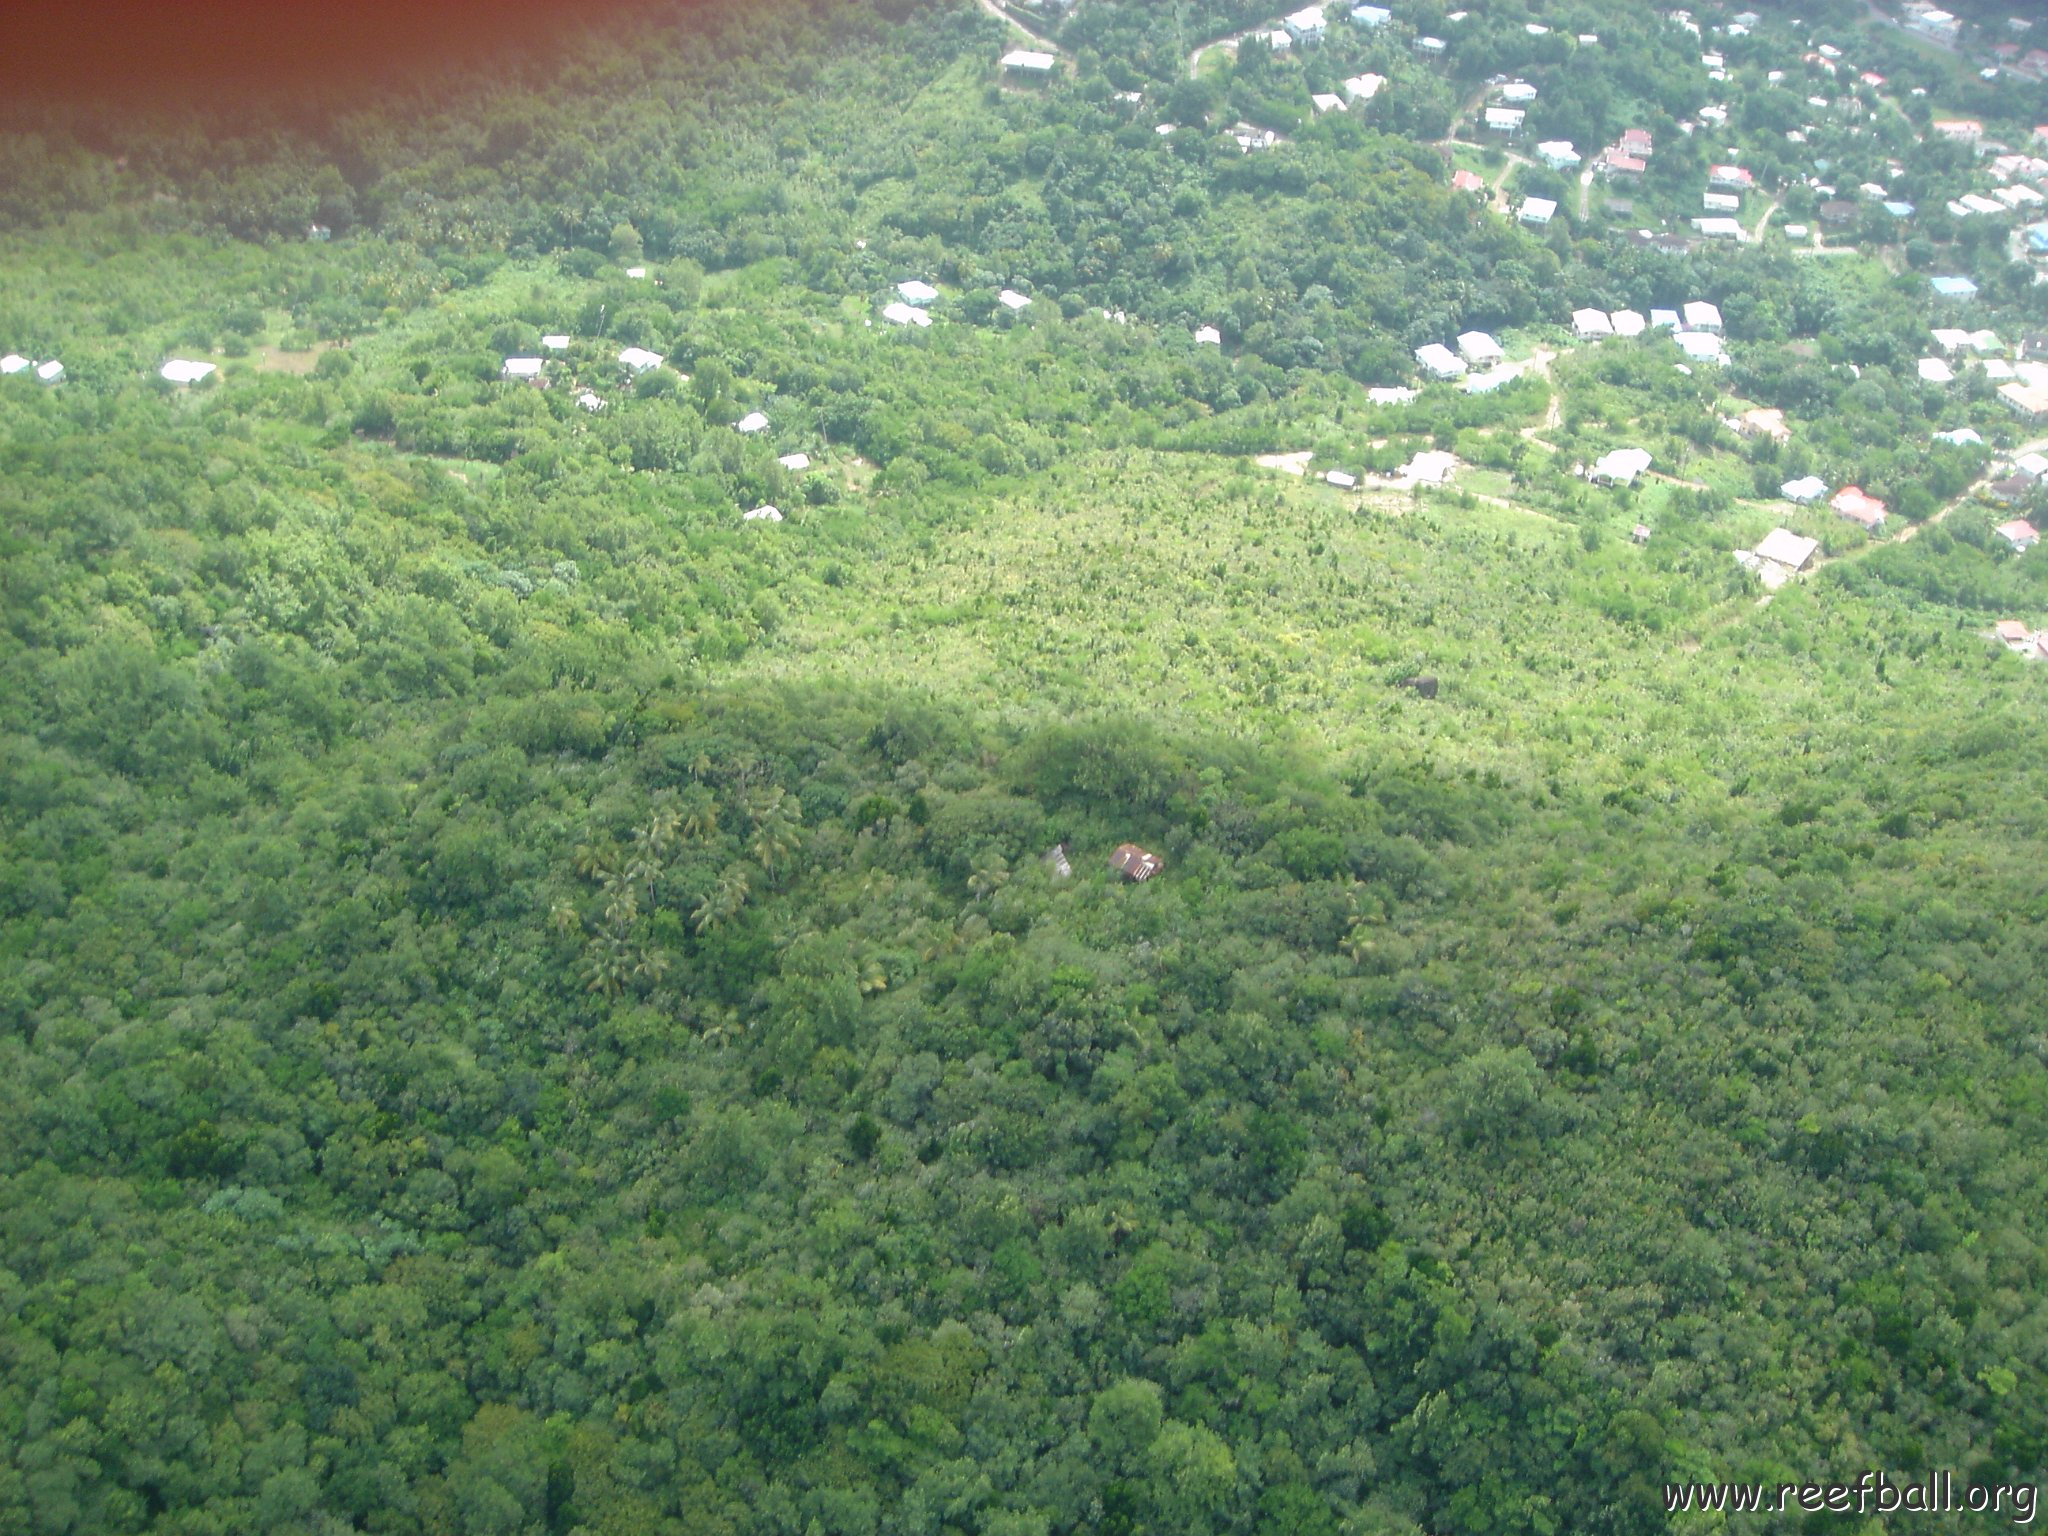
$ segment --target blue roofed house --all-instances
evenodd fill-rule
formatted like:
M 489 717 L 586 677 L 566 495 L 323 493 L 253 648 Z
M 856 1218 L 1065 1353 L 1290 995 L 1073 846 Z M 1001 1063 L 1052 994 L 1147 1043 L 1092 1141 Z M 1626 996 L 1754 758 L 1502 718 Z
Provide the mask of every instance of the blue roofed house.
M 1974 282 L 1964 276 L 1944 275 L 1931 278 L 1930 285 L 1937 296 L 1945 299 L 1963 300 L 1975 297 L 1978 291 Z
M 1350 13 L 1351 21 L 1369 29 L 1376 30 L 1386 25 L 1391 19 L 1391 12 L 1389 8 L 1368 4 L 1360 4 L 1353 7 Z
M 2034 255 L 2048 255 L 2048 221 L 2030 226 L 2025 232 L 2028 248 Z
M 1885 201 L 1882 205 L 1887 214 L 1898 220 L 1912 219 L 1916 211 L 1915 206 L 1909 202 L 1899 201 Z

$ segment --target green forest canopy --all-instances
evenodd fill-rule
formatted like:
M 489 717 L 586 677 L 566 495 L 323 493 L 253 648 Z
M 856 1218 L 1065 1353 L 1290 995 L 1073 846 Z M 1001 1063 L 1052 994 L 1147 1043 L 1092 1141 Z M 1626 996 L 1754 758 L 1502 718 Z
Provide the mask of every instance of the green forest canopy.
M 1529 236 L 1450 194 L 1434 149 L 1364 121 L 1303 125 L 1288 155 L 1236 157 L 1197 132 L 1282 90 L 1258 65 L 1183 85 L 1179 44 L 1260 18 L 1088 1 L 1065 29 L 1076 76 L 1042 95 L 994 85 L 1000 29 L 978 10 L 794 6 L 597 36 L 551 79 L 269 136 L 236 127 L 102 143 L 55 118 L 7 142 L 0 345 L 67 361 L 62 387 L 1 379 L 0 1151 L 0 1527 L 38 1532 L 1617 1533 L 1662 1529 L 1664 1481 L 1852 1479 L 1866 1467 L 2029 1478 L 2047 1461 L 2043 975 L 2041 675 L 1983 640 L 1993 619 L 2044 608 L 2040 565 L 2004 555 L 1975 509 L 1757 603 L 1726 550 L 1775 521 L 1666 342 L 1561 362 L 1565 445 L 1633 429 L 1698 456 L 1708 491 L 1661 488 L 1650 546 L 1623 537 L 1647 504 L 1588 488 L 1527 442 L 1548 390 L 1369 411 L 1360 385 L 1405 375 L 1409 347 L 1464 327 L 1554 324 L 1560 295 L 1645 304 L 1676 286 L 1730 301 L 1739 385 L 1794 412 L 1795 447 L 1948 500 L 1982 467 L 1921 446 L 1944 406 L 1891 378 L 1925 316 L 1881 268 L 1826 276 L 1767 252 L 1661 270 L 1618 241 Z M 1444 442 L 1503 491 L 1356 500 L 1253 467 L 1243 455 L 1300 446 L 1374 468 Z M 1580 5 L 1648 99 L 1679 44 L 1633 7 Z M 913 274 L 942 287 L 929 333 L 863 324 Z M 552 390 L 500 382 L 500 363 L 561 332 Z M 166 355 L 216 356 L 218 381 L 178 392 L 154 377 Z M 1141 887 L 1107 870 L 1125 840 L 1166 861 Z M 633 383 L 613 359 L 628 344 L 669 359 Z M 1189 126 L 1161 137 L 1124 89 Z

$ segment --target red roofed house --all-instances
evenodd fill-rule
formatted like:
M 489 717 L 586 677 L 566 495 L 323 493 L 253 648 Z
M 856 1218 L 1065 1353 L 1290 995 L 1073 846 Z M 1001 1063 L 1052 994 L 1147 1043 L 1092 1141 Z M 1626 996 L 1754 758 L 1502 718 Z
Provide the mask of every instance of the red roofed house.
M 1943 137 L 1956 142 L 1973 142 L 1982 136 L 1983 130 L 1981 122 L 1974 120 L 1936 120 L 1931 125 L 1933 131 Z
M 1488 188 L 1484 178 L 1469 170 L 1459 169 L 1452 175 L 1451 186 L 1455 191 L 1484 194 Z
M 1623 131 L 1618 142 L 1618 148 L 1626 154 L 1645 160 L 1653 155 L 1653 136 L 1648 130 L 1633 128 Z
M 1740 191 L 1750 190 L 1754 186 L 1755 176 L 1746 168 L 1730 165 L 1716 165 L 1710 168 L 1709 184 L 1716 188 Z
M 1617 148 L 1609 148 L 1599 160 L 1599 169 L 1610 179 L 1639 180 L 1646 170 L 1646 162 L 1640 157 L 1625 153 Z
M 1874 532 L 1881 530 L 1887 515 L 1885 504 L 1866 494 L 1860 487 L 1850 486 L 1842 489 L 1831 499 L 1830 506 L 1838 515 L 1855 522 Z
M 2016 519 L 1998 526 L 1994 531 L 1999 536 L 2006 540 L 2015 552 L 2021 552 L 2033 546 L 2040 539 L 2037 531 L 2026 519 Z
M 2010 647 L 2017 649 L 2024 648 L 2033 637 L 2022 620 L 2000 620 L 1995 626 L 1995 635 Z
M 1126 843 L 1117 847 L 1110 857 L 1110 868 L 1128 881 L 1138 883 L 1148 880 L 1163 867 L 1163 859 L 1133 844 Z

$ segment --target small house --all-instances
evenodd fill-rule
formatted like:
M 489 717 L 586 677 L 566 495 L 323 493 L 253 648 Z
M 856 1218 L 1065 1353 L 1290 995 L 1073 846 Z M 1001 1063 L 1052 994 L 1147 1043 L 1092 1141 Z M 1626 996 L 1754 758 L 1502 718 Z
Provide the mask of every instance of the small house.
M 1415 349 L 1414 355 L 1421 366 L 1439 379 L 1452 379 L 1462 377 L 1467 371 L 1466 363 L 1442 343 L 1430 343 Z
M 605 401 L 590 390 L 585 390 L 577 396 L 577 404 L 585 411 L 592 414 L 602 411 L 605 407 Z
M 1488 185 L 1484 178 L 1469 170 L 1460 168 L 1453 173 L 1450 184 L 1455 191 L 1484 195 L 1488 190 Z M 2048 235 L 2048 226 L 2043 226 L 2044 235 Z
M 1549 225 L 1555 216 L 1558 206 L 1554 200 L 1534 197 L 1524 198 L 1517 213 L 1518 220 L 1525 224 L 1540 227 Z
M 1692 219 L 1693 228 L 1703 237 L 1710 239 L 1740 241 L 1745 234 L 1738 220 L 1724 216 L 1708 216 Z
M 1484 124 L 1488 131 L 1501 134 L 1510 138 L 1518 137 L 1522 133 L 1527 113 L 1521 109 L 1504 107 L 1489 107 L 1484 110 Z
M 1580 166 L 1582 158 L 1571 141 L 1543 141 L 1536 146 L 1537 156 L 1547 167 L 1555 171 L 1568 171 Z
M 1852 486 L 1841 489 L 1832 499 L 1830 505 L 1837 515 L 1862 526 L 1873 533 L 1882 531 L 1887 515 L 1887 508 L 1882 501 L 1868 495 L 1859 487 Z
M 507 357 L 501 367 L 501 379 L 508 381 L 535 383 L 544 382 L 544 361 L 537 357 Z
M 1744 167 L 1724 164 L 1710 167 L 1709 185 L 1717 189 L 1741 193 L 1753 190 L 1755 183 L 1754 174 Z
M 1650 327 L 1655 328 L 1664 328 L 1676 331 L 1681 329 L 1681 317 L 1676 310 L 1653 307 L 1650 313 Z
M 660 366 L 664 360 L 660 354 L 635 346 L 629 346 L 618 353 L 618 361 L 630 374 L 637 376 L 645 374 Z
M 1642 336 L 1647 328 L 1647 322 L 1642 313 L 1627 309 L 1614 311 L 1610 317 L 1615 335 L 1622 338 L 1634 338 Z
M 1756 546 L 1755 553 L 1762 560 L 1771 562 L 1793 572 L 1805 571 L 1819 550 L 1819 540 L 1799 535 L 1781 527 L 1773 530 Z
M 1983 438 L 1974 428 L 1963 428 L 1940 431 L 1933 434 L 1933 440 L 1954 446 L 1983 446 Z
M 1525 106 L 1535 101 L 1539 94 L 1538 87 L 1525 81 L 1514 81 L 1499 87 L 1499 95 L 1502 102 L 1510 106 Z
M 1639 448 L 1625 448 L 1611 451 L 1593 463 L 1587 477 L 1595 483 L 1621 487 L 1632 486 L 1635 480 L 1648 469 L 1652 461 L 1652 455 L 1646 450 Z
M 897 292 L 903 302 L 922 308 L 934 302 L 938 297 L 938 289 L 920 279 L 911 279 L 897 284 Z
M 928 328 L 933 324 L 932 318 L 926 311 L 902 300 L 895 300 L 883 307 L 882 314 L 884 319 L 896 325 L 921 329 Z
M 173 358 L 164 363 L 159 371 L 162 378 L 175 385 L 186 386 L 197 383 L 211 376 L 216 370 L 215 365 L 209 362 Z
M 1411 387 L 1399 386 L 1374 386 L 1367 389 L 1368 402 L 1375 405 L 1406 405 L 1419 398 L 1419 391 Z
M 551 352 L 560 352 L 565 351 L 572 345 L 572 338 L 565 334 L 550 334 L 541 336 L 540 341 L 543 350 Z
M 1952 301 L 1964 301 L 1975 297 L 1978 291 L 1977 286 L 1967 277 L 1952 275 L 1943 275 L 1930 278 L 1930 286 L 1937 297 Z
M 1998 391 L 1999 396 L 2012 411 L 2023 419 L 2032 422 L 2048 419 L 2048 387 L 2015 382 L 2001 385 Z
M 1992 482 L 1988 488 L 1991 498 L 2003 505 L 2009 505 L 2022 499 L 2033 490 L 2035 482 L 2025 475 L 2014 474 Z
M 1346 490 L 1355 488 L 1358 482 L 1356 476 L 1341 470 L 1332 469 L 1325 474 L 1324 478 L 1326 483 L 1335 488 Z
M 742 434 L 756 434 L 766 430 L 769 425 L 769 419 L 761 412 L 755 411 L 747 414 L 734 424 L 734 430 Z
M 1717 335 L 1721 333 L 1723 326 L 1721 313 L 1715 305 L 1708 301 L 1687 301 L 1683 306 L 1684 330 Z
M 1955 378 L 1954 371 L 1947 362 L 1939 358 L 1928 357 L 1919 359 L 1916 365 L 1917 374 L 1921 382 L 1942 385 L 1953 383 Z
M 781 468 L 791 472 L 801 472 L 809 470 L 813 463 L 807 454 L 800 452 L 794 452 L 779 457 L 777 462 Z
M 2014 552 L 2024 552 L 2038 542 L 2040 536 L 2036 529 L 2026 519 L 2014 519 L 1998 526 L 1994 531 L 2000 537 L 2005 540 Z
M 1745 437 L 1767 437 L 1781 444 L 1788 442 L 1792 435 L 1781 408 L 1754 407 L 1743 412 L 1733 423 L 1738 434 Z
M 762 505 L 754 508 L 743 513 L 743 520 L 751 522 L 767 522 L 780 523 L 785 519 L 779 509 L 772 505 Z
M 1709 213 L 1734 214 L 1740 210 L 1742 199 L 1736 194 L 1709 191 L 1703 194 L 1703 208 Z
M 1501 361 L 1505 355 L 1503 347 L 1494 337 L 1487 333 L 1474 330 L 1463 333 L 1457 338 L 1458 353 L 1469 366 L 1487 366 Z
M 60 360 L 51 359 L 37 365 L 34 371 L 38 381 L 46 385 L 53 385 L 63 380 L 65 373 L 65 366 Z M 212 365 L 207 365 L 210 372 Z
M 1205 325 L 1196 329 L 1193 335 L 1194 342 L 1199 345 L 1221 346 L 1222 337 L 1219 329 L 1212 325 Z
M 1326 31 L 1326 19 L 1325 8 L 1321 5 L 1313 5 L 1299 10 L 1284 17 L 1282 24 L 1289 36 L 1298 42 L 1307 43 L 1319 42 L 1324 38 Z
M 1596 340 L 1613 336 L 1615 331 L 1612 319 L 1606 312 L 1591 307 L 1574 311 L 1573 322 L 1574 335 L 1581 340 Z
M 1652 157 L 1654 144 L 1653 136 L 1648 130 L 1633 128 L 1624 131 L 1617 142 L 1619 147 L 1625 154 L 1645 161 Z
M 1385 77 L 1369 72 L 1343 80 L 1342 87 L 1345 94 L 1352 101 L 1371 101 L 1387 83 Z
M 1642 158 L 1631 155 L 1618 149 L 1611 148 L 1602 155 L 1597 167 L 1607 179 L 1634 182 L 1640 181 L 1647 168 L 1646 163 Z
M 1786 482 L 1781 487 L 1781 495 L 1784 499 L 1797 505 L 1812 505 L 1828 495 L 1827 484 L 1816 476 L 1809 475 L 1804 477 Z
M 1112 871 L 1130 883 L 1142 883 L 1156 875 L 1163 866 L 1163 859 L 1130 842 L 1117 846 L 1110 856 L 1109 865 Z
M 9 376 L 28 371 L 33 367 L 29 359 L 18 354 L 10 353 L 0 358 L 0 376 Z
M 1502 388 L 1519 376 L 1520 369 L 1514 365 L 1502 364 L 1483 372 L 1471 374 L 1466 380 L 1465 389 L 1468 394 L 1490 394 Z
M 1361 4 L 1353 7 L 1350 12 L 1350 17 L 1353 22 L 1369 30 L 1377 30 L 1387 25 L 1391 21 L 1392 13 L 1389 8 L 1368 4 Z
M 998 295 L 998 302 L 1005 309 L 1013 313 L 1020 312 L 1032 304 L 1032 298 L 1005 287 Z
M 1320 115 L 1335 111 L 1340 112 L 1346 110 L 1346 103 L 1342 97 L 1328 93 L 1313 93 L 1311 97 L 1312 108 Z
M 1057 64 L 1056 56 L 1047 52 L 1018 49 L 1005 54 L 1000 61 L 1002 68 L 1009 73 L 1026 77 L 1045 78 L 1053 72 Z
M 1646 545 L 1651 537 L 1651 529 L 1646 525 L 1638 523 L 1631 529 L 1631 540 L 1638 545 Z
M 2000 620 L 1994 626 L 1994 636 L 2014 650 L 2026 649 L 2034 637 L 2023 622 L 2016 620 Z

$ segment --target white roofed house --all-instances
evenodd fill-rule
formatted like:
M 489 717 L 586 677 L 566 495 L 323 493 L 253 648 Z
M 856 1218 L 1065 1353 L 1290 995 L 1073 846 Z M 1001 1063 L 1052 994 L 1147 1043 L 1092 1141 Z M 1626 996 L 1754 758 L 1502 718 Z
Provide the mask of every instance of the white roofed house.
M 1521 370 L 1517 365 L 1502 363 L 1482 372 L 1469 375 L 1466 380 L 1465 389 L 1468 394 L 1490 394 L 1504 387 L 1518 377 Z
M 883 317 L 895 325 L 919 328 L 928 328 L 933 324 L 932 318 L 926 311 L 901 300 L 889 302 L 882 310 Z
M 572 339 L 569 335 L 556 333 L 544 335 L 539 339 L 543 350 L 553 352 L 567 351 L 572 344 Z
M 1808 475 L 1785 483 L 1781 487 L 1781 496 L 1786 500 L 1798 505 L 1811 505 L 1827 497 L 1829 487 L 1817 476 Z
M 1504 107 L 1487 107 L 1484 112 L 1484 124 L 1488 131 L 1501 134 L 1510 138 L 1520 137 L 1526 120 L 1526 112 L 1520 109 Z
M 1005 287 L 998 295 L 998 302 L 1004 308 L 1014 313 L 1029 307 L 1032 302 L 1032 298 Z
M 1676 345 L 1693 361 L 1725 366 L 1727 362 L 1727 354 L 1722 339 L 1718 334 L 1698 331 L 1682 331 L 1675 334 L 1673 339 Z
M 1723 325 L 1721 313 L 1715 305 L 1709 302 L 1696 300 L 1685 303 L 1683 307 L 1684 330 L 1717 335 L 1722 332 Z
M 1475 366 L 1487 366 L 1501 361 L 1505 355 L 1504 349 L 1496 338 L 1487 333 L 1473 330 L 1461 334 L 1457 339 L 1458 352 L 1467 364 Z
M 1209 345 L 1221 347 L 1222 337 L 1219 329 L 1212 325 L 1205 325 L 1196 329 L 1192 336 L 1196 345 Z
M 1351 101 L 1371 101 L 1386 84 L 1385 77 L 1370 72 L 1345 79 L 1341 84 L 1344 92 Z
M 605 408 L 605 401 L 590 390 L 585 390 L 576 397 L 578 405 L 587 412 L 594 414 L 601 411 Z
M 1539 92 L 1535 85 L 1524 81 L 1514 81 L 1499 87 L 1499 94 L 1502 102 L 1511 106 L 1525 106 L 1537 99 Z
M 1737 194 L 1708 191 L 1703 196 L 1703 206 L 1707 212 L 1730 214 L 1738 212 L 1741 206 L 1741 198 Z
M 1283 26 L 1290 37 L 1301 43 L 1322 41 L 1326 31 L 1325 8 L 1321 5 L 1313 5 L 1296 11 L 1283 18 Z
M 545 382 L 545 365 L 543 359 L 536 357 L 507 357 L 503 362 L 501 369 L 501 378 L 508 381 L 538 383 Z
M 10 376 L 32 370 L 31 360 L 15 353 L 10 353 L 0 358 L 0 376 Z
M 1642 336 L 1647 328 L 1647 322 L 1642 314 L 1633 310 L 1625 309 L 1614 311 L 1610 317 L 1614 332 L 1618 337 L 1631 338 Z
M 62 381 L 65 376 L 65 366 L 60 360 L 51 359 L 38 364 L 34 370 L 37 378 L 43 384 L 52 385 Z
M 1345 99 L 1332 93 L 1316 93 L 1311 95 L 1312 108 L 1319 114 L 1325 114 L 1334 111 L 1346 111 Z
M 1554 200 L 1534 197 L 1524 199 L 1517 213 L 1518 220 L 1522 223 L 1541 227 L 1549 225 L 1555 217 L 1558 205 Z
M 1650 325 L 1654 328 L 1667 328 L 1675 331 L 1681 328 L 1681 318 L 1677 311 L 1669 309 L 1653 307 L 1650 312 Z
M 1583 340 L 1593 340 L 1606 338 L 1615 335 L 1614 322 L 1606 312 L 1591 307 L 1574 311 L 1573 322 L 1574 335 Z
M 1941 358 L 1929 357 L 1917 360 L 1916 369 L 1918 378 L 1925 383 L 1945 385 L 1953 383 L 1956 376 L 1951 366 Z
M 1051 74 L 1057 66 L 1056 56 L 1048 52 L 1018 49 L 1005 54 L 1001 60 L 1001 67 L 1008 73 L 1029 77 L 1043 78 Z
M 199 382 L 211 376 L 216 370 L 215 365 L 210 362 L 174 358 L 165 362 L 159 370 L 160 376 L 172 384 L 186 386 Z
M 920 279 L 910 279 L 898 284 L 897 291 L 901 299 L 909 304 L 921 307 L 927 306 L 938 298 L 938 289 Z
M 801 472 L 809 470 L 812 462 L 807 454 L 800 452 L 795 452 L 778 457 L 778 465 L 789 472 Z
M 630 346 L 618 353 L 618 361 L 630 374 L 637 376 L 645 374 L 660 366 L 664 360 L 661 355 L 640 347 Z
M 1326 472 L 1324 478 L 1326 483 L 1335 488 L 1342 489 L 1351 489 L 1356 487 L 1357 481 L 1356 476 L 1345 471 L 1333 469 Z
M 1773 529 L 1756 547 L 1755 553 L 1760 559 L 1782 567 L 1788 572 L 1803 571 L 1819 551 L 1819 540 L 1795 534 L 1784 528 Z
M 1367 389 L 1368 402 L 1375 405 L 1404 405 L 1412 402 L 1418 398 L 1418 391 L 1411 387 L 1401 386 L 1374 386 Z
M 1574 169 L 1580 165 L 1582 157 L 1570 141 L 1546 141 L 1536 145 L 1536 152 L 1539 159 L 1552 170 L 1563 171 Z
M 1726 216 L 1706 216 L 1695 218 L 1692 222 L 1696 231 L 1705 238 L 1739 241 L 1744 238 L 1743 227 L 1737 219 Z
M 1351 9 L 1350 16 L 1353 22 L 1370 30 L 1376 30 L 1386 25 L 1391 19 L 1392 13 L 1389 8 L 1368 4 L 1358 4 Z
M 1620 487 L 1632 486 L 1636 479 L 1649 469 L 1653 456 L 1646 450 L 1639 448 L 1625 448 L 1611 451 L 1595 462 L 1588 472 L 1588 478 L 1596 483 Z
M 780 523 L 785 519 L 780 510 L 772 505 L 762 505 L 742 513 L 743 521 Z
M 743 434 L 754 434 L 767 430 L 770 421 L 761 411 L 754 411 L 747 414 L 734 424 L 734 430 Z
M 1466 363 L 1442 343 L 1429 343 L 1416 349 L 1414 354 L 1419 364 L 1427 371 L 1439 379 L 1455 379 L 1463 376 L 1467 370 Z

